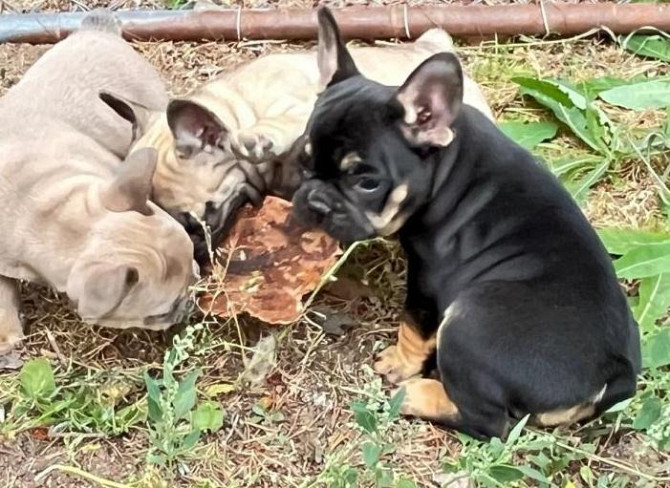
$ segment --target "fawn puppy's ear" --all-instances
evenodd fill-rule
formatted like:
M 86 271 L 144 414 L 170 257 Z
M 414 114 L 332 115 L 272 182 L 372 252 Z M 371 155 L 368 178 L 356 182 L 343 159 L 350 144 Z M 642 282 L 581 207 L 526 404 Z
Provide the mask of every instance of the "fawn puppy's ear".
M 120 116 L 132 124 L 133 130 L 133 142 L 137 141 L 141 136 L 145 134 L 151 123 L 153 116 L 158 113 L 137 102 L 125 98 L 119 95 L 104 90 L 99 93 L 100 99 Z
M 104 205 L 109 211 L 118 212 L 135 211 L 145 215 L 153 215 L 147 203 L 151 195 L 153 175 L 157 164 L 157 152 L 152 148 L 143 148 L 131 153 L 118 168 L 116 176 L 102 191 L 101 198 Z
M 332 13 L 328 8 L 323 7 L 318 10 L 318 41 L 317 62 L 321 77 L 321 87 L 324 88 L 344 80 L 352 76 L 359 74 L 358 70 L 340 35 L 339 29 Z
M 184 99 L 174 99 L 169 104 L 167 110 L 168 124 L 175 140 L 175 146 L 180 155 L 186 158 L 192 158 L 201 151 L 210 152 L 215 148 L 220 147 L 228 135 L 227 129 L 218 117 L 212 112 L 198 103 Z
M 416 68 L 397 92 L 397 99 L 403 106 L 405 110 L 403 129 L 404 136 L 414 147 L 423 145 L 447 147 L 455 137 L 450 127 L 458 115 L 462 104 L 463 94 L 463 75 L 460 63 L 453 53 L 438 53 L 429 58 Z

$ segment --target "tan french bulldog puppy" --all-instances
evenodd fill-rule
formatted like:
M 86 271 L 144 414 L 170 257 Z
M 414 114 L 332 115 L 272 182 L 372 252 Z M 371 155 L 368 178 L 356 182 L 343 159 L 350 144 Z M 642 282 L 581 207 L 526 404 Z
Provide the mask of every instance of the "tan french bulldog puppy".
M 100 98 L 100 91 L 119 93 L 156 110 L 163 110 L 168 102 L 164 85 L 151 66 L 122 40 L 115 18 L 105 12 L 94 12 L 87 17 L 80 30 L 48 51 L 0 101 L 0 227 L 4 230 L 0 236 L 0 354 L 8 352 L 22 337 L 16 280 L 44 282 L 69 295 L 82 318 L 91 323 L 118 328 L 139 327 L 154 329 L 167 327 L 179 319 L 186 302 L 187 287 L 196 280 L 192 258 L 193 246 L 185 230 L 159 207 L 148 201 L 157 155 L 151 148 L 135 152 L 124 160 L 133 139 L 133 126 Z
M 192 237 L 202 231 L 200 224 L 191 220 L 190 213 L 210 225 L 214 245 L 231 220 L 227 217 L 247 200 L 258 201 L 268 192 L 289 198 L 300 180 L 298 168 L 290 156 L 290 149 L 302 133 L 317 96 L 326 84 L 320 78 L 315 51 L 269 55 L 255 60 L 206 84 L 187 97 L 171 101 L 166 113 L 156 113 L 128 102 L 128 112 L 134 112 L 134 119 L 142 135 L 134 149 L 152 147 L 158 151 L 159 161 L 153 180 L 153 200 L 184 224 Z M 447 33 L 439 29 L 432 29 L 412 43 L 393 46 L 352 48 L 351 52 L 362 73 L 371 79 L 387 85 L 400 85 L 414 68 L 434 53 L 454 50 L 453 42 Z M 478 85 L 466 76 L 464 102 L 477 108 L 493 120 L 493 115 Z M 204 239 L 196 237 L 196 257 L 200 262 L 207 254 Z

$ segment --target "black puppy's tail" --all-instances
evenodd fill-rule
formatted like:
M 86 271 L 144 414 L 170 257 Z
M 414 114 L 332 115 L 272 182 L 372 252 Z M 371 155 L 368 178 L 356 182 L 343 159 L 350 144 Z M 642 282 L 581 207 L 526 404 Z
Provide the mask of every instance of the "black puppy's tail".
M 112 11 L 102 8 L 98 8 L 89 12 L 83 19 L 79 30 L 89 30 L 106 32 L 120 36 L 122 35 L 122 25 L 120 20 Z

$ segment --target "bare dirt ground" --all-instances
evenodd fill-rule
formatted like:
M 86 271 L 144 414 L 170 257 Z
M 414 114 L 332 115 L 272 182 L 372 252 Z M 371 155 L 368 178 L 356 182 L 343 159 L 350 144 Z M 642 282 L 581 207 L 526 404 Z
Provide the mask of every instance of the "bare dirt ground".
M 328 456 L 341 456 L 343 462 L 360 464 L 359 451 L 347 451 L 361 435 L 353 423 L 350 402 L 373 397 L 386 388 L 370 370 L 373 354 L 391 341 L 403 303 L 404 261 L 396 243 L 376 243 L 357 250 L 339 273 L 340 281 L 326 288 L 300 322 L 281 330 L 276 361 L 268 377 L 260 384 L 248 384 L 241 375 L 257 337 L 280 331 L 245 318 L 224 323 L 209 317 L 195 356 L 187 363 L 205 369 L 197 388 L 221 403 L 226 413 L 226 425 L 218 433 L 206 436 L 177 471 L 167 472 L 146 465 L 147 434 L 141 426 L 122 436 L 60 434 L 32 427 L 27 418 L 24 428 L 0 437 L 0 485 L 7 488 L 128 486 L 145 487 L 280 487 L 303 486 L 324 471 Z M 43 288 L 25 287 L 23 298 L 28 338 L 20 353 L 24 360 L 45 355 L 57 368 L 57 378 L 94 383 L 103 392 L 120 390 L 115 401 L 128 405 L 144 398 L 141 374 L 147 366 L 158 367 L 174 333 L 116 332 L 82 325 L 60 297 Z M 520 74 L 564 77 L 570 79 L 669 71 L 667 67 L 635 57 L 606 42 L 591 39 L 556 43 L 538 43 L 500 50 L 493 44 L 464 48 L 461 53 L 470 72 L 482 85 L 498 116 L 505 119 L 522 112 L 531 117 L 543 111 L 521 100 L 511 76 Z M 302 45 L 249 42 L 235 43 L 138 43 L 134 45 L 162 74 L 177 96 L 246 60 L 271 52 L 306 48 Z M 458 458 L 461 446 L 455 435 L 425 422 L 398 420 L 386 435 L 397 450 L 386 458 L 390 467 L 415 479 L 418 486 L 440 486 L 443 460 Z M 621 168 L 616 177 L 606 179 L 592 191 L 585 210 L 595 224 L 657 227 L 661 218 L 652 181 L 644 171 L 634 168 Z M 634 433 L 626 432 L 597 442 L 597 454 L 605 458 L 629 462 L 643 469 L 655 470 L 669 459 L 649 454 Z M 48 46 L 0 45 L 0 94 L 11 87 Z M 80 4 L 65 0 L 3 1 L 5 11 L 76 10 Z M 317 323 L 318 311 L 348 317 L 356 324 L 340 335 L 326 335 Z M 55 464 L 66 464 L 118 484 L 87 480 L 58 471 L 39 476 Z M 557 142 L 569 151 L 578 144 L 565 134 Z M 16 374 L 4 374 L 4 387 L 15 387 Z M 312 6 L 312 2 L 280 0 L 279 5 Z M 252 413 L 256 405 L 266 412 L 279 412 L 281 417 Z M 114 4 L 126 8 L 135 7 L 137 2 L 123 0 Z M 565 434 L 578 440 L 582 434 L 577 429 Z M 610 472 L 612 466 L 602 465 L 602 472 Z M 340 6 L 358 2 L 331 2 Z

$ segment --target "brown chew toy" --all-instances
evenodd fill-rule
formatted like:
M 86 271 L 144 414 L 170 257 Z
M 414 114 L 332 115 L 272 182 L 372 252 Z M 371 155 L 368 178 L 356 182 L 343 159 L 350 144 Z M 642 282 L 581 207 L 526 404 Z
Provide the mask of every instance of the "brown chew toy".
M 340 250 L 337 242 L 319 230 L 307 230 L 290 220 L 291 203 L 278 198 L 268 196 L 260 208 L 244 207 L 231 231 L 219 250 L 221 257 L 218 264 L 214 267 L 207 291 L 199 301 L 204 311 L 225 318 L 244 312 L 269 324 L 290 324 L 299 319 L 303 311 L 302 299 L 304 295 L 316 289 L 326 271 L 336 263 Z

